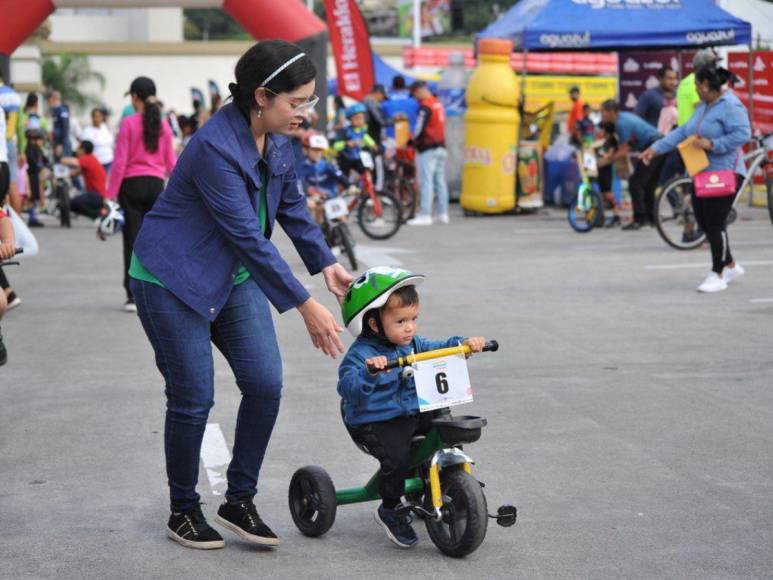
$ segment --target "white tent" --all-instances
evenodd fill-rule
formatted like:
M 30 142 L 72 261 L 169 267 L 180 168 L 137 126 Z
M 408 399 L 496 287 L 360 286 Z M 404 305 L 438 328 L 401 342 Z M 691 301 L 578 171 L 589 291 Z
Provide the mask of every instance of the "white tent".
M 726 11 L 741 19 L 751 23 L 752 27 L 752 33 L 753 47 L 757 49 L 758 43 L 761 49 L 773 49 L 773 3 L 762 0 L 719 0 L 718 4 Z

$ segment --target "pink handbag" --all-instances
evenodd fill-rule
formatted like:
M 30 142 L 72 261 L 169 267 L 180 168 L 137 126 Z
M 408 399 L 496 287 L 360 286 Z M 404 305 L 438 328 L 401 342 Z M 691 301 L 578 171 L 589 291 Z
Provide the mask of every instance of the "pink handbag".
M 707 170 L 696 175 L 693 179 L 695 194 L 698 198 L 718 197 L 736 194 L 736 174 L 734 170 Z
M 737 185 L 736 180 L 736 172 L 733 170 L 706 170 L 697 174 L 693 179 L 693 183 L 695 195 L 700 198 L 721 197 L 735 194 Z M 703 119 L 703 114 L 697 125 L 696 132 L 696 136 L 699 136 L 700 126 Z M 740 155 L 740 150 L 738 150 L 736 160 L 736 166 Z M 705 116 L 705 107 L 703 112 Z

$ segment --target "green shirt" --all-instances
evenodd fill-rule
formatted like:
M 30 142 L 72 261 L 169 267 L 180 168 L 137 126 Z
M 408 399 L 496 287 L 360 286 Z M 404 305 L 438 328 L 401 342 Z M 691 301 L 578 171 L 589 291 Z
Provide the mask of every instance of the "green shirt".
M 686 123 L 694 113 L 696 106 L 701 102 L 695 86 L 695 75 L 692 73 L 680 81 L 677 90 L 677 103 L 678 125 L 680 126 Z
M 132 253 L 130 264 L 128 272 L 131 277 L 136 279 L 155 284 L 162 287 L 167 288 L 155 275 L 145 268 L 135 254 Z M 260 175 L 261 185 L 259 191 L 259 204 L 258 215 L 261 231 L 265 234 L 267 230 L 268 221 L 267 210 L 267 199 L 265 194 L 266 184 L 266 180 L 264 172 L 260 170 Z M 234 279 L 234 285 L 238 285 L 246 281 L 250 277 L 250 273 L 243 264 L 241 264 Z

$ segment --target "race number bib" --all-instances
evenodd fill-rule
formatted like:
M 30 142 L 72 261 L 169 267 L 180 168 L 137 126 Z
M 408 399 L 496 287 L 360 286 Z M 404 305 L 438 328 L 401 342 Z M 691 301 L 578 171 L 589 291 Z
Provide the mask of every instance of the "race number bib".
M 420 412 L 424 412 L 471 402 L 474 401 L 465 356 L 460 354 L 416 363 L 414 376 L 417 392 Z
M 345 216 L 349 213 L 347 204 L 345 200 L 341 198 L 336 197 L 327 200 L 324 204 L 324 209 L 327 219 L 331 221 Z

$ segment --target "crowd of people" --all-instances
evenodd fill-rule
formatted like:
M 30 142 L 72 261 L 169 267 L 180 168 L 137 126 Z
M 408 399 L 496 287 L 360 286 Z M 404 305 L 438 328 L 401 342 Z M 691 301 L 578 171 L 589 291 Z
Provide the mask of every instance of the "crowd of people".
M 610 224 L 620 223 L 619 212 L 612 189 L 612 168 L 617 167 L 622 177 L 627 178 L 634 218 L 621 228 L 625 231 L 636 231 L 655 224 L 655 192 L 657 187 L 675 176 L 684 174 L 685 166 L 676 147 L 688 137 L 697 136 L 691 146 L 705 151 L 708 159 L 707 171 L 734 171 L 736 175 L 736 190 L 724 196 L 703 197 L 692 191 L 691 200 L 698 227 L 684 230 L 683 241 L 688 242 L 706 235 L 712 251 L 712 270 L 697 289 L 702 292 L 715 292 L 725 290 L 728 282 L 744 274 L 743 268 L 732 258 L 725 224 L 746 171 L 740 149 L 751 139 L 751 128 L 747 109 L 729 88 L 733 79 L 732 73 L 721 66 L 718 54 L 713 49 L 703 49 L 697 52 L 693 60 L 693 71 L 679 82 L 676 71 L 665 65 L 657 73 L 658 84 L 641 95 L 633 112 L 624 111 L 616 100 L 608 100 L 601 105 L 600 122 L 597 128 L 591 119 L 591 108 L 582 102 L 578 87 L 571 88 L 570 96 L 573 103 L 566 128 L 575 146 L 596 148 L 599 162 L 597 181 L 604 198 L 609 202 L 616 217 Z
M 391 158 L 401 149 L 417 159 L 418 180 L 420 199 L 418 215 L 406 221 L 407 225 L 428 226 L 434 223 L 447 224 L 450 220 L 448 210 L 449 196 L 445 173 L 447 155 L 445 139 L 445 112 L 442 104 L 431 92 L 426 82 L 417 81 L 408 86 L 403 76 L 395 75 L 390 91 L 380 84 L 374 85 L 362 102 L 351 102 L 347 105 L 341 96 L 335 97 L 335 112 L 327 131 L 327 137 L 310 129 L 310 123 L 300 128 L 295 140 L 302 145 L 302 153 L 298 162 L 298 170 L 304 190 L 310 195 L 309 207 L 318 207 L 318 199 L 337 195 L 345 188 L 350 187 L 357 175 L 365 171 L 361 159 L 361 150 L 368 150 L 374 158 L 374 183 L 377 191 L 383 190 L 389 168 L 385 160 Z M 326 183 L 320 188 L 322 178 Z M 317 147 L 310 145 L 313 139 Z

